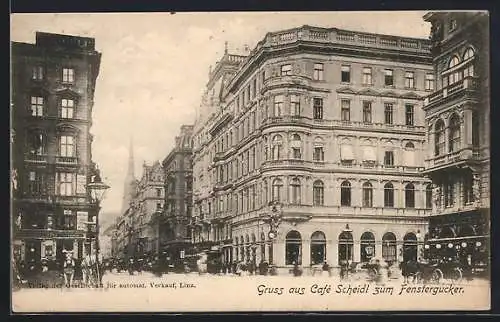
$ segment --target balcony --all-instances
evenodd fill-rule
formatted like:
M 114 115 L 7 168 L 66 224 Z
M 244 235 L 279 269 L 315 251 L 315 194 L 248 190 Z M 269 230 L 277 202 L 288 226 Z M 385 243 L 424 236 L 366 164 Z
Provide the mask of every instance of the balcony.
M 77 165 L 78 163 L 78 158 L 76 157 L 57 156 L 56 156 L 56 164 L 63 165 Z
M 24 161 L 27 162 L 40 164 L 44 164 L 47 163 L 48 159 L 48 156 L 46 155 L 34 154 L 26 154 L 24 158 Z
M 441 155 L 425 160 L 425 172 L 432 172 L 444 168 L 451 166 L 455 166 L 461 164 L 480 159 L 480 154 L 478 150 L 471 148 L 464 148 L 457 151 L 451 152 Z
M 267 78 L 264 82 L 261 92 L 275 88 L 282 88 L 287 86 L 304 87 L 309 86 L 310 79 L 304 76 L 298 75 L 281 75 L 283 76 L 278 76 Z
M 313 166 L 314 166 L 312 162 L 299 159 L 283 159 L 279 160 L 273 160 L 265 161 L 262 166 L 261 169 L 262 172 L 283 169 L 289 169 L 308 170 L 312 170 Z
M 263 121 L 261 127 L 264 129 L 275 125 L 292 126 L 297 125 L 311 127 L 311 126 L 319 128 L 330 129 L 362 130 L 367 130 L 381 132 L 393 132 L 395 131 L 399 133 L 425 133 L 425 126 L 413 126 L 401 124 L 370 123 L 358 121 L 329 120 L 325 119 L 314 119 L 303 116 L 297 116 L 283 115 L 285 116 L 273 117 L 269 117 Z
M 477 91 L 479 88 L 479 82 L 477 77 L 469 76 L 440 90 L 435 92 L 428 96 L 424 100 L 424 109 L 428 109 L 432 106 L 439 105 L 445 102 L 454 98 L 477 98 Z
M 59 204 L 66 205 L 87 205 L 90 203 L 89 202 L 86 196 L 69 196 L 55 195 L 54 197 L 54 201 Z
M 59 230 L 37 229 L 22 229 L 17 231 L 14 238 L 33 239 L 40 239 L 61 238 L 85 238 L 86 232 L 82 231 L 72 230 Z

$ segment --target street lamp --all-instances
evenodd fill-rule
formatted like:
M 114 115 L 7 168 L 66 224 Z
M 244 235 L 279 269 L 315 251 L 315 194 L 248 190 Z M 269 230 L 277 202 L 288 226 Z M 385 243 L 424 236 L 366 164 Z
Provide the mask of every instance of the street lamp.
M 268 235 L 269 240 L 270 238 L 271 244 L 271 250 L 269 258 L 270 260 L 270 264 L 272 265 L 273 258 L 272 253 L 274 249 L 274 240 L 277 238 L 279 226 L 281 222 L 282 218 L 282 205 L 280 202 L 276 201 L 273 201 L 269 202 L 270 211 L 269 218 L 269 223 L 270 229 Z
M 91 201 L 96 205 L 96 218 L 95 222 L 96 226 L 96 260 L 97 270 L 99 282 L 99 286 L 102 287 L 102 275 L 100 271 L 99 254 L 100 247 L 99 244 L 99 235 L 100 231 L 99 222 L 99 218 L 100 204 L 104 197 L 105 193 L 110 187 L 103 183 L 99 173 L 98 173 L 92 177 L 91 182 L 87 186 L 90 192 Z

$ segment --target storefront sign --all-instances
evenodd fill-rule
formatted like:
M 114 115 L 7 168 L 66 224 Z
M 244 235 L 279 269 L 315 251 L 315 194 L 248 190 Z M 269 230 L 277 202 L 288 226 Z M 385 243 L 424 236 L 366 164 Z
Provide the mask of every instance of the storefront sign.
M 83 231 L 87 230 L 88 212 L 82 211 L 78 211 L 77 214 L 77 230 L 79 230 Z

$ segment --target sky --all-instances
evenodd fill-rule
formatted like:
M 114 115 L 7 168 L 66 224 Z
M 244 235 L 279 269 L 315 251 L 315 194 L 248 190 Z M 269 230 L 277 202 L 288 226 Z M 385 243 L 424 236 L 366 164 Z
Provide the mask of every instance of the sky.
M 103 54 L 94 98 L 93 123 L 91 131 L 95 136 L 92 148 L 93 159 L 100 167 L 102 176 L 111 187 L 101 205 L 103 213 L 119 213 L 121 206 L 124 181 L 127 169 L 129 140 L 133 135 L 136 177 L 141 176 L 143 162 L 150 164 L 165 157 L 173 147 L 181 125 L 194 123 L 195 111 L 200 104 L 202 94 L 208 79 L 209 67 L 222 57 L 227 40 L 229 53 L 242 53 L 246 44 L 251 49 L 269 32 L 306 25 L 414 37 L 428 38 L 431 26 L 421 18 L 426 13 L 421 11 L 377 12 L 285 12 L 161 13 L 38 14 L 11 14 L 11 41 L 35 43 L 35 31 L 59 33 L 95 38 L 96 49 Z

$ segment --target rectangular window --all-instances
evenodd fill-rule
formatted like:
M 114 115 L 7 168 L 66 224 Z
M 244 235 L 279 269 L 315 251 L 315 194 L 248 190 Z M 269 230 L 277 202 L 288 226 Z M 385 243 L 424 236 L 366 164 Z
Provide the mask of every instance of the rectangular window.
M 314 69 L 313 78 L 315 80 L 324 80 L 323 75 L 324 68 L 323 64 L 319 63 L 315 63 L 314 65 Z
M 433 91 L 435 87 L 434 74 L 426 74 L 425 79 L 425 90 L 428 91 Z
M 474 65 L 472 64 L 470 64 L 466 67 L 465 68 L 463 72 L 463 77 L 466 78 L 464 77 L 474 76 Z
M 156 195 L 157 197 L 161 197 L 162 195 L 162 189 L 158 188 L 156 190 Z
M 41 173 L 33 171 L 29 171 L 29 182 L 28 186 L 29 192 L 32 195 L 43 195 L 45 194 L 44 179 L 44 175 Z
M 372 103 L 368 101 L 363 101 L 363 122 L 366 123 L 372 123 Z
M 63 68 L 62 75 L 62 81 L 65 83 L 73 83 L 74 81 L 74 69 L 70 68 Z
M 74 114 L 74 100 L 70 99 L 62 99 L 61 102 L 61 117 L 64 118 L 73 118 Z
M 75 179 L 74 181 L 75 174 L 73 173 L 58 173 L 59 185 L 59 190 L 58 188 L 59 195 L 66 196 L 72 196 L 74 193 L 74 185 Z
M 74 138 L 71 136 L 61 136 L 60 139 L 60 156 L 65 157 L 74 157 Z
M 300 97 L 297 95 L 291 95 L 290 97 L 291 111 L 291 115 L 294 116 L 300 116 L 301 113 L 300 108 Z
M 445 206 L 448 207 L 452 207 L 454 204 L 454 199 L 455 195 L 454 190 L 454 182 L 452 178 L 448 178 L 448 181 L 444 183 L 444 188 Z
M 264 69 L 261 74 L 261 81 L 263 85 L 266 79 L 266 73 Z
M 405 72 L 405 88 L 413 89 L 414 87 L 414 72 Z
M 323 147 L 314 147 L 313 158 L 314 161 L 324 161 L 324 152 Z
M 384 114 L 385 124 L 393 124 L 393 103 L 385 103 L 384 106 Z
M 257 80 L 258 79 L 254 78 L 253 83 L 253 93 L 252 98 L 255 98 L 257 94 Z
M 342 66 L 341 67 L 341 82 L 346 83 L 350 83 L 350 66 L 344 66 L 346 65 Z
M 39 117 L 44 115 L 44 98 L 42 97 L 38 97 L 32 96 L 31 99 L 31 115 Z
M 282 110 L 284 101 L 284 97 L 282 95 L 278 95 L 274 97 L 274 116 L 276 117 L 280 117 L 282 114 Z
M 370 67 L 367 67 L 363 68 L 363 79 L 362 81 L 363 85 L 372 85 L 372 70 Z
M 32 79 L 35 80 L 43 80 L 44 76 L 44 70 L 42 66 L 34 66 L 32 69 Z
M 323 99 L 321 98 L 313 98 L 313 118 L 317 120 L 323 119 Z
M 414 105 L 410 104 L 405 104 L 405 124 L 408 126 L 414 126 Z
M 292 148 L 292 152 L 294 160 L 295 159 L 301 159 L 301 152 L 300 148 Z
M 342 99 L 341 102 L 341 120 L 344 121 L 350 121 L 350 100 Z
M 76 215 L 73 211 L 69 210 L 64 210 L 63 213 L 63 219 L 61 225 L 63 230 L 72 230 L 76 229 Z
M 394 155 L 393 151 L 385 151 L 384 160 L 384 166 L 389 167 L 393 167 L 394 165 Z
M 282 65 L 281 68 L 281 76 L 292 75 L 292 68 L 291 64 L 285 64 L 287 65 Z
M 392 86 L 394 85 L 393 80 L 393 70 L 389 69 L 386 69 L 384 72 L 385 75 L 384 80 L 384 84 L 387 86 Z

